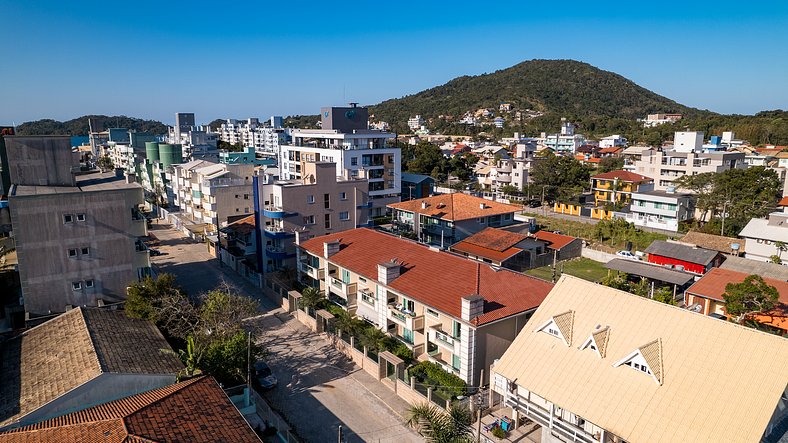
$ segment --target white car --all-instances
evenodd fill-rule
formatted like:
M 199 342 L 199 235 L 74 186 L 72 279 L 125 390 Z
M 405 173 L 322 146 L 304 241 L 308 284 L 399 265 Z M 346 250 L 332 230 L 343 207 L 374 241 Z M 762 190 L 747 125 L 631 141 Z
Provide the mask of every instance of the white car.
M 630 251 L 622 250 L 616 253 L 617 256 L 629 259 L 635 260 L 639 260 L 639 257 Z

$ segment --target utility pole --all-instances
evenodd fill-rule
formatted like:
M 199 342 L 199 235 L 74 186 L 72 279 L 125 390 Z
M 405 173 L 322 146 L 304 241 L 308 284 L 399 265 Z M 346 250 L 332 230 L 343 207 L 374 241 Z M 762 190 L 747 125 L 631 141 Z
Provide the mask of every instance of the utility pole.
M 342 443 L 342 425 L 339 425 L 338 428 L 338 443 Z
M 246 404 L 247 406 L 251 404 L 250 400 L 252 387 L 251 384 L 251 331 L 248 332 L 247 355 L 247 381 Z

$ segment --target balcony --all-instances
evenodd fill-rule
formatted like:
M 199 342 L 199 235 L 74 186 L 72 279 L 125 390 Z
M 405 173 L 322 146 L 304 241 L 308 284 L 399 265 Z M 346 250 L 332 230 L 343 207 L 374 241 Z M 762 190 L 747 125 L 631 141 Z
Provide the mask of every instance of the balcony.
M 429 327 L 428 336 L 429 341 L 446 350 L 453 353 L 455 352 L 456 344 L 458 340 L 454 338 L 449 334 L 441 330 L 441 325 L 433 325 Z
M 276 219 L 280 219 L 284 217 L 286 213 L 283 208 L 270 205 L 263 208 L 263 215 L 268 218 Z
M 357 283 L 346 283 L 338 279 L 333 277 L 329 277 L 329 281 L 332 291 L 333 292 L 347 299 L 351 298 L 355 299 L 357 291 Z
M 440 351 L 436 351 L 428 352 L 428 360 L 441 366 L 446 372 L 454 374 L 459 376 L 459 369 L 454 368 L 450 363 L 443 360 Z
M 372 208 L 373 205 L 371 201 L 369 201 L 363 204 L 357 205 L 357 209 L 365 209 Z
M 277 246 L 271 245 L 267 245 L 265 249 L 266 249 L 266 257 L 273 259 L 284 259 L 288 257 L 288 255 L 284 247 Z
M 511 177 L 510 175 L 497 175 L 495 178 L 496 181 L 500 183 L 511 183 L 512 178 Z
M 295 235 L 293 232 L 287 231 L 284 228 L 276 226 L 266 226 L 263 230 L 264 236 L 268 238 L 284 238 L 291 237 Z
M 388 303 L 389 312 L 388 319 L 412 331 L 419 331 L 424 329 L 424 315 L 418 316 L 413 312 L 403 308 L 399 303 Z
M 298 264 L 299 271 L 308 276 L 316 280 L 323 280 L 325 276 L 325 272 L 324 269 L 316 268 L 302 262 Z

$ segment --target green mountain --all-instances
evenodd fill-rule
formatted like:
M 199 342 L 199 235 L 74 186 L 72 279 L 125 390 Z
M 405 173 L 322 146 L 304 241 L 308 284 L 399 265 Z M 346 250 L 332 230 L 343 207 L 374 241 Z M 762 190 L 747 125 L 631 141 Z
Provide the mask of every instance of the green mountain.
M 151 132 L 155 135 L 167 134 L 167 126 L 158 121 L 141 119 L 123 116 L 88 115 L 62 122 L 50 119 L 45 119 L 23 123 L 17 126 L 16 131 L 17 135 L 70 135 L 74 136 L 83 135 L 88 135 L 89 131 L 89 118 L 94 130 L 104 130 L 108 128 L 123 128 L 132 129 L 139 131 Z
M 586 63 L 570 60 L 531 60 L 488 74 L 458 77 L 443 85 L 401 98 L 388 100 L 372 107 L 375 118 L 397 124 L 416 114 L 429 118 L 447 115 L 458 121 L 466 112 L 484 108 L 494 108 L 496 112 L 500 103 L 510 103 L 518 110 L 530 109 L 546 113 L 555 113 L 570 117 L 591 116 L 630 119 L 642 118 L 651 113 L 681 113 L 687 115 L 706 113 L 683 105 L 641 87 L 620 75 L 599 69 Z

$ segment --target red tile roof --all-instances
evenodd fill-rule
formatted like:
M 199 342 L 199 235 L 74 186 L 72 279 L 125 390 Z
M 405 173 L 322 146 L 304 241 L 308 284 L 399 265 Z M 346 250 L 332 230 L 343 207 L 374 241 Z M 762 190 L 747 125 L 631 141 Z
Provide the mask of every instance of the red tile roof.
M 106 443 L 145 442 L 187 442 L 202 443 L 223 442 L 260 443 L 260 440 L 215 380 L 210 377 L 201 377 L 79 411 L 35 424 L 0 433 L 0 443 L 73 442 L 97 442 Z
M 788 196 L 784 196 L 786 197 L 782 197 L 782 199 L 778 202 L 778 206 L 788 206 Z
M 611 153 L 618 153 L 624 150 L 624 148 L 622 147 L 608 147 L 606 148 L 602 148 L 599 152 L 600 154 Z
M 528 236 L 521 234 L 504 230 L 488 227 L 481 231 L 466 238 L 463 242 L 474 245 L 497 251 L 505 251 L 518 243 L 528 238 Z
M 719 301 L 724 301 L 723 295 L 727 284 L 732 283 L 741 283 L 749 274 L 721 268 L 713 268 L 700 279 L 688 288 L 686 292 L 703 297 Z M 788 304 L 788 282 L 765 277 L 763 277 L 765 282 L 770 285 L 775 287 L 779 293 L 779 300 L 781 303 Z
M 532 235 L 538 239 L 549 243 L 548 246 L 549 248 L 559 250 L 571 243 L 572 241 L 577 240 L 577 238 L 565 235 L 553 233 L 548 231 L 539 231 Z
M 591 177 L 593 179 L 597 179 L 612 180 L 617 179 L 628 182 L 640 182 L 653 180 L 651 178 L 635 173 L 629 171 L 619 170 L 615 171 L 611 171 L 604 173 L 598 174 Z
M 454 193 L 450 194 L 444 194 L 387 205 L 391 208 L 439 218 L 443 220 L 456 221 L 464 220 L 493 215 L 497 215 L 521 211 L 520 207 L 492 201 L 462 193 Z M 422 202 L 426 202 L 426 208 L 422 208 Z M 483 210 L 481 204 L 485 205 Z
M 462 241 L 451 246 L 450 250 L 482 258 L 490 259 L 494 262 L 501 263 L 516 255 L 523 250 L 515 247 L 511 247 L 503 251 L 498 251 Z
M 231 230 L 237 233 L 243 234 L 252 233 L 255 229 L 255 222 L 254 215 L 250 215 L 227 225 L 226 227 L 222 229 L 224 231 Z
M 553 285 L 549 282 L 504 269 L 499 269 L 448 253 L 432 250 L 424 245 L 366 228 L 362 228 L 313 238 L 303 242 L 300 246 L 314 255 L 323 257 L 323 242 L 340 241 L 340 251 L 329 257 L 331 262 L 369 279 L 377 280 L 377 265 L 395 259 L 402 263 L 400 276 L 387 285 L 395 290 L 424 304 L 457 318 L 461 318 L 461 298 L 479 293 L 485 300 L 484 311 L 473 323 L 481 325 L 535 308 L 543 301 Z

